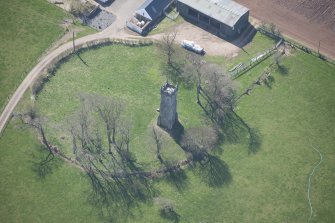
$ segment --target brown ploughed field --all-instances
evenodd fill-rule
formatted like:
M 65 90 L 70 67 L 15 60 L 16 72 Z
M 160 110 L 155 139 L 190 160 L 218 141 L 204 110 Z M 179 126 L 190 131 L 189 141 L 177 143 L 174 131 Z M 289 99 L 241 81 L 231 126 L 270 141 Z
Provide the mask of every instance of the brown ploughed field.
M 252 17 L 254 17 L 259 20 L 276 24 L 283 34 L 293 38 L 316 50 L 317 50 L 320 40 L 320 51 L 325 54 L 335 59 L 335 0 L 234 0 L 237 2 L 249 8 Z

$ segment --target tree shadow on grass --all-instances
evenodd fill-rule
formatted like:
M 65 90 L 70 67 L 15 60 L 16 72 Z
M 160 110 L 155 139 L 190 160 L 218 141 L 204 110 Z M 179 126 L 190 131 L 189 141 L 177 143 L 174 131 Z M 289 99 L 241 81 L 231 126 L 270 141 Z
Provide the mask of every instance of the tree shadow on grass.
M 248 153 L 251 154 L 257 153 L 261 148 L 262 143 L 262 139 L 260 133 L 258 129 L 250 127 L 237 113 L 233 112 L 233 113 L 238 120 L 240 120 L 241 124 L 244 126 L 247 131 L 249 140 L 248 145 Z
M 259 131 L 255 128 L 250 127 L 234 110 L 227 110 L 222 113 L 224 114 L 217 117 L 212 104 L 208 96 L 203 94 L 202 100 L 203 99 L 207 102 L 199 104 L 205 113 L 208 118 L 220 129 L 219 138 L 221 143 L 236 144 L 241 143 L 247 138 L 249 139 L 248 146 L 248 152 L 249 154 L 258 152 L 261 149 L 262 139 Z
M 32 170 L 36 175 L 39 180 L 45 180 L 45 178 L 49 175 L 50 175 L 63 164 L 63 161 L 56 157 L 55 157 L 49 153 L 48 155 L 45 151 L 47 150 L 44 145 L 40 145 L 38 152 L 32 154 L 33 160 L 31 161 L 32 163 L 32 167 L 31 165 Z
M 260 134 L 258 130 L 254 128 L 250 128 L 249 131 L 249 141 L 248 150 L 249 154 L 253 153 L 253 154 L 258 152 L 260 149 L 262 142 L 262 140 Z
M 183 126 L 179 121 L 180 120 L 177 120 L 172 129 L 173 130 L 168 131 L 168 132 L 170 135 L 179 146 L 183 135 L 185 134 L 185 130 Z
M 235 113 L 229 111 L 225 114 L 223 118 L 219 119 L 216 123 L 220 127 L 221 131 L 221 137 L 224 143 L 235 144 L 242 143 L 243 139 L 247 133 L 245 126 L 241 121 L 235 114 Z
M 80 53 L 76 53 L 77 56 L 80 60 L 85 66 L 89 67 L 89 66 L 86 61 L 84 61 L 80 55 Z
M 160 216 L 163 218 L 172 222 L 178 223 L 180 220 L 180 216 L 176 211 L 172 209 L 170 210 L 163 209 L 161 210 L 160 211 Z
M 240 119 L 236 117 L 236 116 L 233 112 L 229 111 L 225 112 L 223 116 L 217 117 L 213 108 L 210 104 L 210 102 L 204 97 L 202 98 L 205 98 L 207 103 L 203 103 L 199 104 L 205 113 L 207 118 L 213 123 L 215 124 L 220 131 L 219 134 L 219 138 L 221 145 L 222 143 L 235 144 L 240 143 L 247 132 L 245 126 L 241 123 Z
M 232 177 L 230 172 L 229 167 L 225 162 L 216 156 L 210 155 L 209 154 L 204 162 L 200 162 L 201 167 L 199 171 L 200 176 L 201 178 L 208 186 L 213 187 L 220 187 L 228 184 L 232 181 Z
M 180 220 L 180 216 L 176 211 L 173 202 L 168 199 L 165 199 L 161 197 L 157 197 L 156 199 L 155 197 L 155 203 L 160 207 L 159 212 L 160 217 L 166 220 L 173 222 L 179 222 Z
M 195 80 L 194 75 L 184 71 L 185 64 L 180 62 L 171 62 L 171 64 L 165 64 L 165 63 L 161 65 L 161 70 L 162 74 L 166 77 L 168 81 L 170 81 L 174 83 L 180 83 L 187 89 L 192 89 L 194 86 Z
M 268 89 L 272 89 L 273 85 L 275 81 L 275 79 L 271 74 L 265 81 L 264 79 L 264 83 L 267 88 L 268 86 Z
M 282 65 L 279 65 L 278 68 L 278 72 L 283 76 L 288 76 L 289 74 L 289 70 L 286 66 Z
M 123 169 L 120 174 L 114 175 L 88 165 L 83 167 L 91 183 L 91 190 L 88 197 L 88 202 L 99 210 L 102 218 L 108 218 L 108 220 L 112 222 L 116 221 L 121 222 L 126 222 L 132 215 L 134 209 L 142 203 L 152 203 L 153 197 L 157 196 L 157 192 L 153 186 L 152 181 L 147 178 L 144 172 L 136 161 L 130 157 L 129 157 L 123 161 Z
M 245 128 L 240 121 L 232 111 L 228 110 L 224 112 L 216 106 L 212 102 L 209 96 L 203 91 L 200 92 L 201 100 L 202 101 L 199 105 L 202 109 L 206 115 L 210 122 L 211 122 L 220 130 L 219 135 L 220 143 L 236 144 L 241 142 L 241 140 L 245 134 Z
M 121 222 L 126 222 L 129 217 L 133 216 L 133 210 L 137 208 L 141 203 L 151 203 L 153 198 L 157 193 L 153 187 L 152 183 L 140 177 L 130 177 L 126 179 L 117 179 L 115 178 L 107 181 L 100 179 L 94 179 L 94 176 L 90 176 L 91 181 L 93 187 L 89 194 L 88 199 L 89 203 L 95 207 L 100 211 L 101 217 L 107 218 L 112 222 L 116 221 Z
M 180 169 L 179 169 L 175 171 L 169 171 L 164 178 L 167 182 L 174 186 L 179 192 L 181 192 L 185 189 L 187 188 L 188 184 L 187 180 L 187 176 L 184 170 Z
M 161 65 L 161 69 L 162 73 L 167 79 L 168 80 L 173 82 L 174 83 L 178 83 L 180 79 L 182 72 L 182 65 L 178 63 L 172 62 L 170 63 L 172 64 L 167 64 L 165 63 Z

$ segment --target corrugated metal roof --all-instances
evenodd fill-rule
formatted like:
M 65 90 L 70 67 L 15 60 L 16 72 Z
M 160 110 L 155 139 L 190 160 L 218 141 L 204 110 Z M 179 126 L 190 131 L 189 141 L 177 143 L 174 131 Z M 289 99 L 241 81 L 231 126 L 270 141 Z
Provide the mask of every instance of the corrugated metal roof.
M 174 0 L 147 0 L 140 6 L 136 12 L 136 13 L 141 15 L 150 20 L 153 20 L 157 18 L 161 13 L 164 9 L 166 7 Z
M 249 9 L 231 0 L 177 0 L 182 3 L 183 3 L 204 14 L 217 20 L 218 21 L 223 23 L 231 27 L 233 27 L 236 23 L 241 17 L 242 16 L 249 11 Z

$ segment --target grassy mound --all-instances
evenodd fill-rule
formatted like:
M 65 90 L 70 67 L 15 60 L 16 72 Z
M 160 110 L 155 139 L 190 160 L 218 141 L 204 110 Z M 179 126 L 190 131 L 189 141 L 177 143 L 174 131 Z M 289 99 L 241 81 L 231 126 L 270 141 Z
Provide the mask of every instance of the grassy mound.
M 160 73 L 160 65 L 163 60 L 155 47 L 147 47 L 133 48 L 117 45 L 113 45 L 94 50 L 81 53 L 79 57 L 73 57 L 59 68 L 55 76 L 51 78 L 37 98 L 37 106 L 41 112 L 47 119 L 46 125 L 49 138 L 69 155 L 71 155 L 72 141 L 69 132 L 68 120 L 79 107 L 80 95 L 90 94 L 107 96 L 121 99 L 126 105 L 125 112 L 127 117 L 132 123 L 133 129 L 131 133 L 131 138 L 130 149 L 135 155 L 139 162 L 144 162 L 147 167 L 156 167 L 160 164 L 156 158 L 155 145 L 151 135 L 151 126 L 156 123 L 158 115 L 156 109 L 159 108 L 160 100 L 160 88 L 166 79 Z M 194 90 L 188 90 L 181 88 L 178 94 L 178 108 L 179 118 L 184 127 L 200 125 L 202 121 L 202 115 L 201 108 L 197 106 Z M 162 153 L 165 157 L 171 161 L 176 161 L 185 159 L 185 154 L 169 135 L 165 133 Z
M 236 109 L 236 113 L 242 120 L 230 119 L 230 128 L 225 129 L 225 136 L 222 147 L 208 161 L 176 174 L 164 177 L 154 183 L 157 199 L 141 204 L 123 215 L 119 222 L 167 222 L 171 221 L 190 222 L 306 222 L 310 214 L 307 197 L 308 175 L 320 158 L 312 146 L 318 147 L 323 155 L 324 161 L 315 172 L 312 182 L 311 196 L 314 214 L 311 222 L 334 222 L 335 218 L 332 206 L 335 202 L 333 191 L 335 177 L 333 167 L 335 162 L 333 146 L 335 142 L 333 134 L 335 103 L 333 99 L 335 88 L 335 66 L 300 52 L 296 52 L 282 61 L 286 69 L 286 73 L 274 72 L 271 86 L 263 85 L 255 88 L 251 95 L 242 97 Z M 80 54 L 80 58 L 74 57 L 60 67 L 55 76 L 48 82 L 36 101 L 41 113 L 47 118 L 47 132 L 52 141 L 66 149 L 70 144 L 65 128 L 67 119 L 79 106 L 79 94 L 84 93 L 118 96 L 128 103 L 127 111 L 134 124 L 132 147 L 138 159 L 145 163 L 147 168 L 156 166 L 149 143 L 143 139 L 148 133 L 148 126 L 156 121 L 157 115 L 155 111 L 159 104 L 159 88 L 164 81 L 159 71 L 159 63 L 163 60 L 154 47 L 134 48 L 113 45 Z M 83 200 L 88 185 L 83 180 L 82 176 L 66 164 L 57 169 L 41 183 L 35 180 L 36 176 L 32 169 L 32 161 L 26 153 L 33 154 L 38 144 L 24 146 L 26 141 L 32 141 L 33 137 L 23 130 L 16 130 L 10 125 L 1 139 L 0 146 L 5 155 L 1 157 L 1 170 L 11 170 L 2 172 L 1 195 L 6 204 L 1 206 L 0 211 L 8 222 L 46 221 L 50 219 L 59 220 L 58 210 L 66 210 L 63 221 L 82 222 L 82 216 L 93 215 L 89 222 L 99 222 L 96 208 L 91 214 Z M 196 103 L 194 91 L 181 88 L 178 97 L 178 110 L 180 119 L 186 128 L 201 125 L 203 113 Z M 179 158 L 183 153 L 177 153 L 177 145 L 167 137 L 165 144 L 166 156 Z M 55 204 L 55 212 L 41 213 L 24 209 L 30 203 L 34 203 L 35 210 L 44 210 L 45 204 Z M 242 84 L 252 76 L 257 76 L 258 67 L 247 75 L 239 77 Z M 250 135 L 241 130 L 241 120 L 253 128 Z M 60 195 L 60 188 L 65 189 L 66 193 Z M 27 186 L 23 185 L 21 179 L 26 179 Z M 14 206 L 22 209 L 14 211 Z M 45 192 L 40 193 L 41 186 Z

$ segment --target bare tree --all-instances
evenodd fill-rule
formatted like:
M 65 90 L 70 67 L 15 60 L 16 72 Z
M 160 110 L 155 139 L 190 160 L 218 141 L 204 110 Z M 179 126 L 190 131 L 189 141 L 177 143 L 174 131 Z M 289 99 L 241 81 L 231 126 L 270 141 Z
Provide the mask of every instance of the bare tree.
M 113 153 L 112 152 L 111 146 L 116 144 L 115 138 L 117 129 L 120 122 L 121 115 L 124 111 L 124 105 L 120 100 L 104 97 L 98 96 L 100 97 L 95 97 L 95 101 L 96 107 L 100 117 L 103 121 L 105 125 L 106 133 L 108 142 L 109 152 L 109 153 Z
M 23 114 L 18 115 L 19 119 L 24 123 L 33 128 L 37 131 L 41 142 L 48 151 L 48 155 L 36 164 L 36 169 L 40 177 L 45 177 L 46 174 L 51 171 L 51 167 L 49 166 L 50 162 L 54 159 L 54 151 L 52 147 L 50 145 L 47 139 L 44 128 L 42 122 L 43 119 L 41 118 L 35 105 L 36 104 L 30 104 L 26 110 L 27 111 Z
M 114 104 L 115 100 L 111 99 L 104 102 L 105 97 L 101 98 L 97 96 L 92 96 L 87 100 L 81 100 L 84 104 L 72 121 L 73 122 L 71 130 L 73 146 L 75 150 L 76 159 L 81 165 L 87 174 L 91 181 L 93 192 L 92 199 L 104 208 L 108 208 L 108 213 L 113 213 L 113 208 L 119 208 L 119 204 L 125 205 L 125 210 L 128 210 L 130 205 L 138 201 L 143 198 L 150 197 L 151 189 L 146 180 L 141 177 L 141 175 L 136 173 L 140 172 L 140 168 L 132 158 L 129 151 L 131 124 L 122 113 L 120 109 L 116 110 L 116 116 L 114 113 L 115 106 L 109 107 L 110 103 Z M 116 153 L 109 153 L 108 142 L 112 142 L 116 149 Z M 100 128 L 107 129 L 106 125 L 111 125 L 109 134 L 101 134 Z M 117 125 L 113 126 L 113 119 L 118 116 Z M 115 127 L 115 138 L 113 141 L 113 127 Z M 95 103 L 88 103 L 92 98 Z
M 134 160 L 130 158 L 129 148 L 130 140 L 131 124 L 125 116 L 120 113 L 118 123 L 115 128 L 115 143 L 117 150 L 116 156 L 114 157 L 108 153 L 107 141 L 107 135 L 103 133 L 106 125 L 99 112 L 96 106 L 103 104 L 103 99 L 96 96 L 86 95 L 81 96 L 81 105 L 77 112 L 72 116 L 70 120 L 73 149 L 76 159 L 79 163 L 81 168 L 85 171 L 91 182 L 92 188 L 92 194 L 90 197 L 90 201 L 104 209 L 104 213 L 108 213 L 111 216 L 120 213 L 120 209 L 128 211 L 139 202 L 152 199 L 153 194 L 153 190 L 149 181 L 141 175 L 143 172 Z M 36 166 L 40 176 L 44 176 L 51 171 L 49 163 L 58 151 L 48 143 L 43 126 L 42 128 L 41 120 L 35 107 L 31 106 L 25 114 L 16 116 L 21 118 L 24 122 L 37 129 L 41 140 L 50 151 L 48 157 Z M 125 211 L 119 215 L 126 216 Z M 104 114 L 110 114 L 107 110 Z
M 176 31 L 172 31 L 174 32 L 167 33 L 167 34 L 163 36 L 163 45 L 162 45 L 164 52 L 167 56 L 167 63 L 170 67 L 172 65 L 173 57 L 175 50 L 174 46 L 175 40 L 177 33 Z
M 22 116 L 21 117 L 22 120 L 29 125 L 34 128 L 38 131 L 41 138 L 42 143 L 45 145 L 49 152 L 48 157 L 47 155 L 46 161 L 50 160 L 49 159 L 49 157 L 54 157 L 52 149 L 49 144 L 46 136 L 45 133 L 44 129 L 42 125 L 42 121 L 37 109 L 34 104 L 30 105 L 29 105 L 26 113 Z
M 211 64 L 207 64 L 204 68 L 204 74 L 207 83 L 204 90 L 206 93 L 211 104 L 212 110 L 213 113 L 218 112 L 225 112 L 229 110 L 233 109 L 235 102 L 235 85 L 230 77 L 224 74 L 224 72 L 222 68 L 216 65 Z
M 197 79 L 197 103 L 200 104 L 200 93 L 202 89 L 201 85 L 202 69 L 203 65 L 207 64 L 206 63 L 206 61 L 202 59 L 202 57 L 197 54 L 188 54 L 187 56 L 187 60 L 190 61 L 191 65 L 186 67 L 186 72 L 189 72 L 190 69 L 187 69 L 188 68 L 191 66 L 191 70 L 192 68 L 195 72 Z
M 178 32 L 174 31 L 163 36 L 163 40 L 161 46 L 163 53 L 163 55 L 165 55 L 167 60 L 165 64 L 164 62 L 161 67 L 162 71 L 162 74 L 166 76 L 168 82 L 170 81 L 176 84 L 180 82 L 180 81 L 184 83 L 186 87 L 187 86 L 191 86 L 193 83 L 193 75 L 188 75 L 188 73 L 183 73 L 184 60 L 185 58 L 179 53 L 177 53 L 177 49 L 175 47 L 175 40 L 177 33 Z
M 77 159 L 81 160 L 87 156 L 93 157 L 99 161 L 100 165 L 103 165 L 107 171 L 111 166 L 121 170 L 124 168 L 123 163 L 125 161 L 129 161 L 131 156 L 129 150 L 131 123 L 123 116 L 124 110 L 124 105 L 120 100 L 101 96 L 91 95 L 84 95 L 81 99 L 81 107 L 73 119 L 70 130 L 72 136 L 73 150 L 76 155 Z M 101 125 L 103 125 L 105 130 L 106 131 L 101 131 Z M 112 147 L 115 148 L 115 152 L 112 151 Z M 108 168 L 105 164 L 111 164 Z
M 129 152 L 130 135 L 130 131 L 132 127 L 132 123 L 126 120 L 124 121 L 122 121 L 120 125 L 120 131 L 119 129 L 120 135 L 120 142 L 118 144 L 120 148 L 118 149 L 120 150 L 124 149 L 128 154 Z

